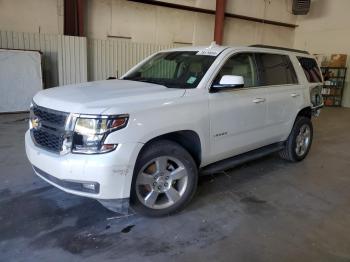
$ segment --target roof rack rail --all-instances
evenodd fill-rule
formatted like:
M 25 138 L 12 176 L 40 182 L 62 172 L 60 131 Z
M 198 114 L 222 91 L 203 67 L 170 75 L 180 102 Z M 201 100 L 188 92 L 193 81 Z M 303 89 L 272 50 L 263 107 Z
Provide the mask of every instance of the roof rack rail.
M 250 47 L 256 47 L 263 48 L 274 49 L 288 51 L 299 53 L 307 54 L 311 54 L 307 51 L 301 50 L 288 48 L 282 47 L 273 46 L 258 44 L 254 44 L 256 45 L 250 45 Z

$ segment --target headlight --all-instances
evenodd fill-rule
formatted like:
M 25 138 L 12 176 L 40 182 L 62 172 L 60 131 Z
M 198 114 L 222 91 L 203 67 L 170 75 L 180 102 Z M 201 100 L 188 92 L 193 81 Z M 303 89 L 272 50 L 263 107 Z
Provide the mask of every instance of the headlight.
M 82 116 L 77 119 L 74 130 L 72 152 L 75 153 L 92 154 L 109 152 L 115 149 L 118 146 L 115 144 L 104 144 L 104 141 L 108 134 L 119 129 L 123 128 L 127 125 L 128 119 L 128 115 L 118 115 L 116 116 Z

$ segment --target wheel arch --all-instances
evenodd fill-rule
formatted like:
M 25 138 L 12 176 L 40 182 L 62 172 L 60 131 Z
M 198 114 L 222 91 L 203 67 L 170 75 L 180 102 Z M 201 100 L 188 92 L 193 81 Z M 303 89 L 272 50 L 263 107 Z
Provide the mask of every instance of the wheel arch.
M 139 156 L 148 145 L 156 141 L 161 140 L 169 140 L 177 143 L 187 150 L 189 153 L 193 158 L 198 168 L 200 166 L 202 159 L 202 150 L 201 141 L 199 136 L 198 133 L 192 130 L 178 130 L 180 131 L 176 131 L 162 134 L 152 138 L 145 143 L 141 149 L 138 155 Z
M 303 116 L 308 118 L 311 119 L 312 115 L 312 110 L 310 106 L 306 106 L 308 107 L 305 107 L 300 110 L 299 111 L 295 119 L 296 120 L 299 116 Z

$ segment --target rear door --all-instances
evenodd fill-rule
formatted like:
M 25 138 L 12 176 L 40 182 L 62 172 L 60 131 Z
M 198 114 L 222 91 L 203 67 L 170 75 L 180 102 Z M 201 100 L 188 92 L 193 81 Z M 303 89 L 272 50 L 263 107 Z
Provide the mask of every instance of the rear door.
M 299 109 L 304 102 L 302 85 L 298 81 L 297 76 L 289 56 L 284 54 L 264 53 L 257 53 L 255 55 L 259 71 L 260 85 L 266 88 L 268 92 L 267 97 L 267 109 L 266 126 L 269 135 L 267 139 L 268 143 L 272 143 L 280 141 L 286 138 L 290 132 L 290 128 L 294 121 Z

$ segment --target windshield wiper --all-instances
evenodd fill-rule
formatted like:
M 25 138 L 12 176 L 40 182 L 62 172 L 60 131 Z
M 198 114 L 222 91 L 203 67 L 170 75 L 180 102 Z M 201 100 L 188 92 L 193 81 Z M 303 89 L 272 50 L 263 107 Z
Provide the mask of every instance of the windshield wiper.
M 123 80 L 127 80 L 134 81 L 143 82 L 150 83 L 154 84 L 163 85 L 167 87 L 168 87 L 166 83 L 167 82 L 161 81 L 153 80 L 142 78 L 123 78 Z

